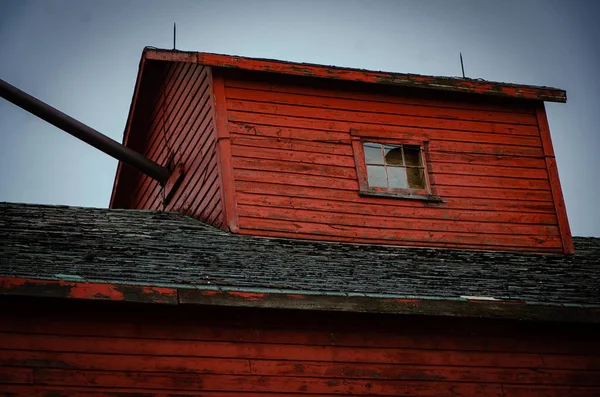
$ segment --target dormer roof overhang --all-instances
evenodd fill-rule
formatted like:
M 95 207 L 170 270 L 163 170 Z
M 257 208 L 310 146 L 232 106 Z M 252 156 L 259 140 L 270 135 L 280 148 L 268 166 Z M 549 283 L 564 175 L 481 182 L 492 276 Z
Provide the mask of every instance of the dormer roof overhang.
M 393 86 L 413 87 L 446 91 L 525 99 L 538 101 L 559 102 L 566 103 L 566 91 L 558 88 L 497 82 L 478 79 L 387 72 L 304 63 L 299 63 L 268 59 L 255 58 L 200 52 L 191 52 L 146 48 L 143 53 L 142 59 L 163 61 L 196 63 L 213 67 L 245 70 L 289 75 L 377 84 Z

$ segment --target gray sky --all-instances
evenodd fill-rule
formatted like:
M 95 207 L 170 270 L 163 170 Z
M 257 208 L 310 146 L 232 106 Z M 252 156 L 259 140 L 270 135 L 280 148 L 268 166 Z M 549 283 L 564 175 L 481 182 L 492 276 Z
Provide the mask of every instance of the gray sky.
M 597 208 L 600 195 L 600 128 L 597 121 L 600 111 L 600 25 L 598 21 L 600 2 L 580 0 L 378 1 L 272 1 L 36 0 L 0 0 L 0 77 L 117 140 L 121 141 L 143 46 L 172 47 L 172 22 L 178 22 L 178 49 L 212 52 L 400 72 L 454 76 L 460 75 L 459 50 L 464 54 L 466 76 L 499 81 L 559 87 L 567 90 L 568 104 L 547 104 L 548 116 L 571 227 L 573 235 L 600 236 L 600 212 Z M 0 201 L 106 207 L 109 202 L 117 161 L 0 99 Z

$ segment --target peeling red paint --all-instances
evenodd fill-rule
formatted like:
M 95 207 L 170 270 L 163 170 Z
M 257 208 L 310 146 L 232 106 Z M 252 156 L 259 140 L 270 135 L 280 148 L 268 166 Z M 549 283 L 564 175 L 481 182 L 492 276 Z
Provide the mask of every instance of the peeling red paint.
M 420 301 L 421 300 L 415 299 L 403 299 L 399 298 L 397 299 L 393 299 L 394 302 L 401 303 L 406 303 L 418 305 Z
M 231 291 L 227 294 L 231 295 L 243 298 L 243 299 L 251 301 L 259 301 L 264 300 L 267 296 L 267 294 L 263 293 L 241 292 L 235 291 Z
M 293 75 L 382 84 L 406 86 L 489 95 L 529 99 L 543 101 L 566 102 L 566 94 L 564 90 L 548 87 L 541 87 L 482 81 L 478 80 L 408 74 L 380 72 L 320 65 L 294 63 L 275 60 L 250 58 L 226 55 L 197 52 L 185 52 L 165 50 L 145 49 L 143 59 L 178 62 L 198 63 L 209 66 L 286 74 Z
M 292 299 L 303 300 L 301 299 L 306 299 L 306 297 L 305 295 L 295 294 L 288 294 L 285 296 Z
M 201 291 L 201 294 L 205 296 L 214 296 L 220 294 L 220 292 L 219 291 L 211 290 L 203 290 L 205 291 Z
M 120 301 L 125 300 L 123 293 L 119 291 L 112 285 L 108 284 L 74 283 L 61 281 L 60 285 L 66 285 L 71 287 L 69 298 L 82 299 L 116 300 Z

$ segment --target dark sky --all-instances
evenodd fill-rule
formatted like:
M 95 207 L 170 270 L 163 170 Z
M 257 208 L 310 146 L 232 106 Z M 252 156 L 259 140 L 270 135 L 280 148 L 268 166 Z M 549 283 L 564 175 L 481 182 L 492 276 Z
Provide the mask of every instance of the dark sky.
M 172 22 L 178 22 L 178 49 L 212 52 L 399 72 L 454 76 L 460 75 L 459 51 L 464 54 L 466 76 L 499 81 L 559 87 L 567 90 L 568 104 L 547 104 L 547 111 L 571 227 L 574 235 L 600 236 L 599 186 L 600 178 L 600 131 L 598 120 L 600 111 L 600 24 L 598 20 L 600 0 L 524 0 L 316 1 L 254 1 L 52 0 L 22 1 L 0 0 L 0 77 L 117 140 L 121 141 L 143 46 L 172 47 Z M 109 202 L 117 161 L 0 99 L 0 201 L 106 207 Z

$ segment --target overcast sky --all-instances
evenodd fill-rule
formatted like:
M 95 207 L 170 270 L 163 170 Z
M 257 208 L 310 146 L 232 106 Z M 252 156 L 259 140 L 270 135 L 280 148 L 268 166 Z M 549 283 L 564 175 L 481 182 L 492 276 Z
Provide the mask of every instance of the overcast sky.
M 177 49 L 212 52 L 400 72 L 453 76 L 460 75 L 459 51 L 464 55 L 466 76 L 499 81 L 559 87 L 567 90 L 568 104 L 546 104 L 571 229 L 574 235 L 600 236 L 600 155 L 600 129 L 598 120 L 600 110 L 600 25 L 598 21 L 600 1 L 571 0 L 387 1 L 266 1 L 36 0 L 0 0 L 0 77 L 109 136 L 121 141 L 143 46 L 172 48 L 172 24 L 177 22 Z M 108 207 L 117 161 L 64 133 L 0 98 L 0 201 Z

